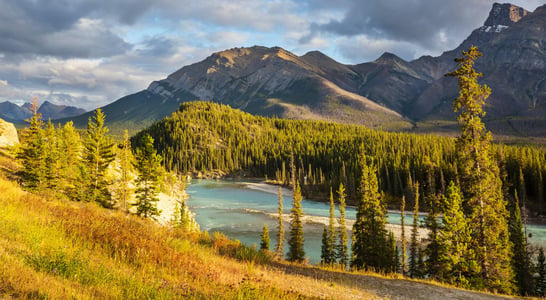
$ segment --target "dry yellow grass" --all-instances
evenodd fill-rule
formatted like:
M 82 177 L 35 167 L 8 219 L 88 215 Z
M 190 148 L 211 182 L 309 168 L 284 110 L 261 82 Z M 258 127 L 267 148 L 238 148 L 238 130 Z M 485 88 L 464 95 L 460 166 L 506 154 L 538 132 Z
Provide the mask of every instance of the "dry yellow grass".
M 256 251 L 220 236 L 211 237 L 206 234 L 187 235 L 179 231 L 169 229 L 152 222 L 119 212 L 105 210 L 91 203 L 79 203 L 48 199 L 22 191 L 15 183 L 0 178 L 0 289 L 0 298 L 48 298 L 61 299 L 74 297 L 80 299 L 126 298 L 133 299 L 152 298 L 169 299 L 186 297 L 191 298 L 269 299 L 324 298 L 347 299 L 349 295 L 359 298 L 370 298 L 374 296 L 361 290 L 343 294 L 340 298 L 338 289 L 330 286 L 325 282 L 303 276 L 287 274 L 258 263 L 265 258 Z M 228 256 L 240 257 L 238 261 Z
M 187 298 L 210 299 L 416 299 L 496 299 L 495 295 L 465 291 L 433 283 L 415 281 L 372 273 L 348 272 L 333 268 L 321 268 L 276 261 L 264 253 L 230 240 L 220 234 L 195 233 L 189 234 L 162 226 L 156 223 L 117 211 L 103 209 L 92 203 L 81 203 L 43 197 L 22 191 L 15 183 L 0 175 L 0 298 L 103 299 L 172 299 Z

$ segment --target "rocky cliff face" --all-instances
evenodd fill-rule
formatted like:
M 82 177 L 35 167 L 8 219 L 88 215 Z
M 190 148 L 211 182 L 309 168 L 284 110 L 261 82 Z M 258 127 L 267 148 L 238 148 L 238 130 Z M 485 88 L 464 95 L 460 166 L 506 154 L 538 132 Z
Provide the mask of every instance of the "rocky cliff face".
M 17 131 L 15 127 L 12 123 L 9 123 L 1 119 L 0 120 L 0 148 L 15 146 L 15 145 L 19 144 L 18 136 Z

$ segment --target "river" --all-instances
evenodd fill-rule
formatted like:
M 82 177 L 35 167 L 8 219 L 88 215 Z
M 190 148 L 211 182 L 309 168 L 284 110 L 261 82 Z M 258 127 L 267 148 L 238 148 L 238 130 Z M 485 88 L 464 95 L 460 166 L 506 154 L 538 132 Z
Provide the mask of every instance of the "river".
M 186 191 L 189 195 L 188 205 L 195 214 L 195 218 L 201 229 L 211 232 L 217 231 L 223 233 L 248 245 L 259 244 L 264 223 L 268 227 L 272 249 L 276 245 L 277 223 L 276 215 L 278 206 L 278 187 L 251 180 L 193 180 L 186 186 Z M 328 203 L 320 202 L 304 199 L 302 205 L 306 220 L 304 224 L 304 249 L 310 263 L 320 263 L 321 238 L 324 226 L 328 221 L 329 209 Z M 546 225 L 528 225 L 527 231 L 531 236 L 528 241 L 533 245 L 546 246 Z M 284 187 L 282 191 L 283 196 L 284 214 L 289 214 L 292 204 L 292 192 Z M 389 211 L 388 218 L 388 223 L 395 227 L 400 223 L 400 212 Z M 347 207 L 346 216 L 349 223 L 354 221 L 357 211 L 352 207 Z M 411 213 L 407 212 L 405 220 L 406 225 L 411 225 L 412 221 Z M 289 227 L 287 219 L 284 223 L 287 240 Z M 340 215 L 336 206 L 336 218 Z M 289 249 L 285 241 L 285 250 Z

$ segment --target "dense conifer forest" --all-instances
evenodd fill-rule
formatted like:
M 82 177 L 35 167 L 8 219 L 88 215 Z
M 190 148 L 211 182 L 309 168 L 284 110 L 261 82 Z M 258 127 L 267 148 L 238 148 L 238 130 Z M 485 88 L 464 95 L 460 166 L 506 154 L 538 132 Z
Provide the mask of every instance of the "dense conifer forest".
M 455 150 L 455 140 L 447 137 L 378 131 L 359 126 L 313 121 L 289 120 L 254 116 L 226 106 L 208 102 L 193 102 L 182 104 L 179 111 L 132 137 L 132 145 L 138 145 L 142 135 L 147 133 L 151 135 L 167 169 L 181 172 L 207 175 L 226 174 L 231 176 L 260 177 L 290 186 L 290 154 L 294 153 L 297 180 L 301 182 L 302 193 L 307 197 L 326 200 L 331 187 L 338 187 L 342 182 L 346 189 L 348 205 L 356 205 L 361 169 L 359 163 L 359 155 L 362 146 L 368 156 L 372 157 L 377 166 L 380 190 L 386 193 L 389 207 L 398 209 L 402 195 L 406 195 L 408 207 L 412 207 L 411 187 L 415 181 L 420 183 L 422 194 L 426 197 L 445 192 L 448 182 L 458 180 Z M 524 201 L 533 214 L 544 214 L 544 189 L 546 185 L 546 150 L 537 146 L 510 146 L 497 144 L 490 147 L 499 167 L 506 195 L 513 195 L 516 190 L 521 194 L 520 202 Z M 429 203 L 423 202 L 421 208 L 428 211 Z

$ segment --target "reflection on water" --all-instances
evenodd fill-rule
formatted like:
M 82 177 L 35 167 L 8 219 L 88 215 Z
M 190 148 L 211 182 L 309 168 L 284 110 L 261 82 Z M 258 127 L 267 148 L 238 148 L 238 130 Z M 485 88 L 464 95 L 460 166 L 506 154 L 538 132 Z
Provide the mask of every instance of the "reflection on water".
M 277 213 L 278 195 L 278 187 L 263 184 L 257 181 L 213 180 L 194 180 L 187 186 L 186 191 L 190 196 L 188 205 L 196 215 L 196 220 L 202 230 L 206 230 L 210 232 L 219 231 L 248 245 L 259 244 L 264 223 L 269 229 L 272 249 L 276 244 L 277 220 L 269 214 Z M 324 225 L 320 224 L 304 224 L 304 231 L 305 251 L 311 263 L 316 263 L 320 261 L 320 252 L 322 233 Z M 329 204 L 303 199 L 302 204 L 304 215 L 311 216 L 329 217 Z M 546 226 L 540 225 L 529 225 L 526 231 L 533 236 L 528 239 L 530 243 L 546 247 Z M 292 192 L 283 188 L 283 195 L 284 213 L 289 214 L 292 204 Z M 389 211 L 388 223 L 400 224 L 400 213 Z M 355 219 L 356 213 L 354 208 L 348 206 L 346 214 L 348 220 Z M 412 224 L 412 219 L 411 213 L 406 213 L 405 224 Z M 290 225 L 285 221 L 285 233 Z M 289 249 L 285 241 L 285 250 Z M 336 217 L 339 215 L 336 207 Z

